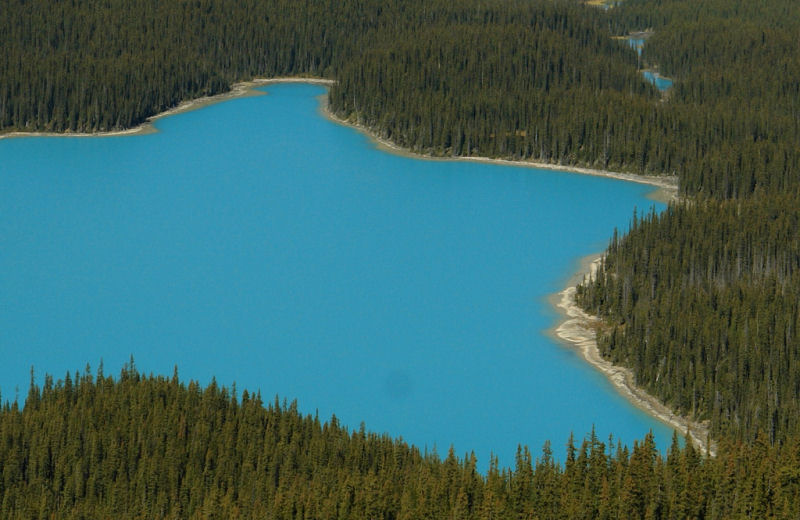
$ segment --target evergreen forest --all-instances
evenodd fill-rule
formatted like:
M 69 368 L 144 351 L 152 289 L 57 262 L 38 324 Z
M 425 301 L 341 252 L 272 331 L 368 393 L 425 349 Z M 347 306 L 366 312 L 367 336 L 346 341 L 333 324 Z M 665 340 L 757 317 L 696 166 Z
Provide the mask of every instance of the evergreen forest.
M 131 362 L 116 378 L 88 372 L 69 374 L 57 382 L 47 376 L 42 387 L 31 384 L 23 409 L 7 402 L 0 410 L 0 517 L 14 519 L 51 518 L 155 518 L 394 519 L 446 518 L 463 519 L 530 518 L 552 519 L 739 518 L 796 518 L 800 512 L 800 450 L 797 443 L 771 444 L 762 436 L 752 443 L 722 442 L 716 458 L 704 458 L 689 444 L 682 448 L 676 438 L 665 456 L 660 453 L 649 435 L 629 448 L 591 434 L 581 441 L 567 440 L 562 463 L 556 463 L 549 444 L 534 458 L 528 447 L 519 447 L 514 468 L 499 468 L 494 460 L 485 475 L 478 472 L 474 455 L 425 453 L 401 440 L 342 427 L 334 417 L 324 422 L 318 417 L 299 413 L 296 404 L 278 400 L 264 404 L 260 395 L 221 388 L 213 381 L 207 386 L 180 383 L 176 372 L 172 378 L 141 375 Z
M 719 455 L 709 459 L 676 444 L 663 456 L 648 438 L 630 448 L 590 437 L 581 443 L 568 442 L 564 464 L 556 463 L 548 445 L 537 457 L 521 446 L 516 467 L 477 474 L 473 456 L 427 454 L 396 440 L 319 421 L 279 402 L 267 406 L 256 396 L 155 377 L 144 377 L 128 366 L 117 379 L 86 373 L 32 387 L 25 404 L 5 403 L 0 414 L 0 517 L 59 517 L 489 518 L 800 518 L 800 302 L 800 4 L 795 0 L 625 0 L 604 11 L 579 0 L 177 0 L 169 3 L 140 0 L 0 0 L 0 133 L 19 131 L 88 132 L 128 129 L 185 100 L 225 92 L 236 82 L 262 77 L 299 76 L 336 80 L 327 97 L 331 112 L 407 149 L 436 156 L 482 156 L 591 167 L 639 174 L 678 176 L 680 197 L 664 213 L 633 214 L 629 229 L 614 232 L 598 274 L 578 286 L 578 303 L 603 320 L 597 336 L 602 355 L 633 370 L 637 383 L 683 414 L 710 424 Z M 675 80 L 663 94 L 640 76 L 645 67 Z M 641 57 L 622 38 L 637 30 L 648 33 Z

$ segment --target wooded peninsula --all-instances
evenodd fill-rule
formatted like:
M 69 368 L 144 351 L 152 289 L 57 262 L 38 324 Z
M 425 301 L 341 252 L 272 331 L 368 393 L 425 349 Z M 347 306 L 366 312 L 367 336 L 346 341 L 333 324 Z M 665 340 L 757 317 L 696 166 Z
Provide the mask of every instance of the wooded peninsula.
M 258 77 L 303 76 L 335 80 L 327 95 L 331 113 L 405 149 L 436 156 L 479 156 L 678 177 L 680 198 L 661 213 L 633 214 L 630 232 L 609 231 L 610 245 L 597 275 L 578 286 L 577 303 L 604 321 L 597 339 L 603 356 L 634 371 L 637 384 L 694 421 L 708 421 L 719 455 L 704 458 L 689 444 L 658 453 L 650 436 L 630 448 L 591 436 L 582 442 L 569 441 L 564 464 L 555 462 L 549 445 L 535 458 L 521 446 L 515 468 L 476 472 L 474 457 L 425 453 L 400 441 L 301 415 L 294 406 L 278 402 L 265 406 L 260 396 L 159 377 L 143 377 L 131 363 L 117 379 L 87 372 L 32 386 L 24 403 L 4 403 L 0 411 L 0 518 L 62 517 L 477 518 L 799 518 L 800 512 L 800 125 L 800 6 L 795 0 L 625 0 L 604 11 L 578 0 L 185 0 L 155 3 L 142 0 L 0 0 L 0 132 L 98 132 L 128 129 L 187 100 L 228 91 L 234 83 Z M 675 80 L 664 95 L 641 76 L 644 66 Z M 646 29 L 649 35 L 640 58 L 621 36 Z

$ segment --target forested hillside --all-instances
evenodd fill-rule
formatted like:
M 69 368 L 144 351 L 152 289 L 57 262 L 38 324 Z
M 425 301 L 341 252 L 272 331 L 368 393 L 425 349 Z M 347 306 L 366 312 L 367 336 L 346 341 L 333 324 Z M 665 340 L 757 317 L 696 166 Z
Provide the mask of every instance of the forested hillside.
M 657 138 L 643 125 L 643 115 L 658 107 L 655 89 L 644 81 L 635 69 L 636 55 L 626 46 L 609 38 L 595 12 L 561 3 L 535 2 L 507 2 L 481 9 L 457 7 L 457 17 L 447 14 L 448 8 L 427 23 L 370 50 L 337 73 L 338 84 L 330 90 L 331 108 L 341 117 L 354 120 L 378 134 L 412 150 L 440 155 L 480 155 L 496 157 L 533 158 L 560 163 L 600 164 L 604 167 L 665 170 L 667 159 L 654 147 L 651 158 L 643 148 Z M 645 157 L 639 165 L 635 157 Z
M 485 155 L 536 159 L 569 164 L 581 163 L 642 172 L 674 172 L 682 168 L 681 148 L 663 145 L 666 125 L 656 90 L 637 74 L 635 53 L 621 42 L 610 39 L 605 14 L 570 0 L 470 0 L 462 2 L 403 0 L 388 2 L 373 0 L 318 1 L 254 0 L 234 3 L 211 0 L 154 4 L 137 0 L 126 2 L 87 0 L 54 6 L 42 1 L 1 0 L 0 37 L 5 53 L 0 59 L 0 130 L 98 131 L 130 127 L 184 99 L 221 92 L 234 82 L 258 76 L 315 75 L 340 81 L 330 94 L 331 108 L 339 116 L 361 122 L 379 134 L 418 151 L 451 155 Z
M 329 75 L 334 64 L 339 64 L 357 42 L 349 34 L 365 39 L 377 23 L 373 19 L 381 2 L 332 2 L 283 0 L 227 2 L 208 0 L 152 3 L 144 0 L 82 0 L 75 2 L 0 0 L 0 45 L 0 129 L 97 131 L 125 128 L 141 123 L 144 119 L 184 100 L 227 90 L 234 81 L 258 76 L 276 76 L 299 73 Z
M 515 469 L 501 470 L 493 463 L 485 476 L 477 473 L 475 456 L 425 454 L 403 442 L 362 430 L 349 432 L 335 421 L 300 415 L 294 403 L 263 404 L 260 396 L 243 392 L 241 397 L 212 383 L 204 389 L 195 383 L 184 385 L 177 378 L 145 377 L 129 365 L 116 380 L 103 374 L 75 373 L 56 383 L 48 376 L 42 388 L 31 386 L 22 411 L 16 404 L 0 407 L 0 517 L 12 519 L 49 518 L 166 518 L 385 519 L 452 518 L 465 519 L 518 518 L 564 519 L 585 518 L 796 518 L 800 512 L 800 485 L 797 443 L 772 448 L 761 439 L 751 446 L 724 443 L 717 458 L 704 459 L 690 446 L 681 449 L 675 441 L 665 457 L 660 454 L 649 436 L 629 449 L 611 445 L 591 435 L 579 443 L 568 442 L 562 463 L 555 463 L 549 445 L 534 460 L 528 448 L 519 448 Z

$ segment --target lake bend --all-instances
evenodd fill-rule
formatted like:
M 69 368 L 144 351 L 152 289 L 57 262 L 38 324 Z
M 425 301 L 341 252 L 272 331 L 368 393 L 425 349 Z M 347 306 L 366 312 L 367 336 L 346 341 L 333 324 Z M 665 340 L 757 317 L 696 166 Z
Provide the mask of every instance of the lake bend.
M 548 438 L 559 460 L 571 431 L 579 442 L 594 426 L 601 441 L 613 435 L 628 444 L 652 430 L 661 449 L 668 446 L 673 431 L 626 401 L 602 375 L 547 333 L 560 319 L 548 300 L 578 270 L 580 258 L 603 251 L 614 228 L 626 229 L 635 209 L 664 208 L 645 197 L 654 187 L 613 179 L 518 166 L 414 158 L 385 152 L 363 133 L 328 120 L 320 112 L 321 85 L 276 84 L 261 88 L 267 95 L 241 97 L 157 120 L 155 133 L 114 137 L 24 137 L 0 140 L 0 388 L 3 400 L 25 399 L 32 365 L 39 384 L 46 372 L 59 379 L 88 365 L 115 376 L 132 355 L 140 371 L 170 376 L 177 365 L 181 379 L 261 391 L 263 399 L 297 399 L 299 410 L 327 419 L 334 413 L 343 425 L 388 434 L 445 456 L 451 444 L 459 456 L 474 451 L 484 472 L 493 452 L 502 466 L 512 466 L 518 444 L 529 445 L 535 458 Z

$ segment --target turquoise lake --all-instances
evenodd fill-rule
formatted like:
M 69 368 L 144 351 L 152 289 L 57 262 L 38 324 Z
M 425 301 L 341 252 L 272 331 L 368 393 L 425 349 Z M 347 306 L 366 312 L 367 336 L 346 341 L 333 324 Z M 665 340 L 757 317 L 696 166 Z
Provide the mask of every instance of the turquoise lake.
M 571 431 L 580 440 L 595 426 L 601 440 L 611 434 L 629 444 L 653 430 L 661 447 L 668 445 L 672 431 L 626 402 L 604 377 L 546 334 L 559 320 L 547 296 L 561 290 L 583 256 L 602 251 L 615 227 L 626 228 L 635 208 L 646 212 L 654 203 L 645 197 L 652 187 L 610 179 L 520 167 L 410 158 L 382 151 L 364 134 L 325 119 L 318 110 L 323 87 L 297 83 L 265 87 L 267 95 L 239 98 L 156 121 L 157 133 L 119 137 L 26 137 L 0 140 L 0 388 L 3 400 L 26 397 L 31 365 L 40 383 L 47 372 L 58 378 L 104 361 L 105 374 L 116 374 L 132 355 L 140 371 L 170 376 L 177 364 L 181 378 L 261 391 L 263 399 L 297 399 L 300 410 L 327 419 L 334 413 L 346 426 L 383 432 L 445 455 L 452 444 L 460 456 L 474 449 L 483 470 L 493 452 L 504 466 L 513 466 L 517 444 L 528 444 L 536 457 L 548 438 L 558 459 Z

